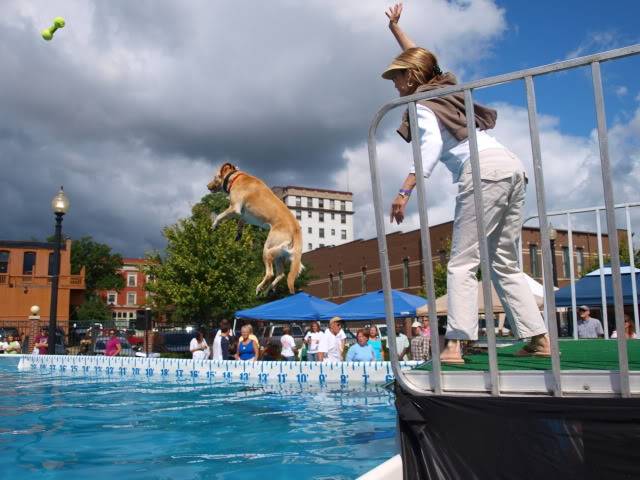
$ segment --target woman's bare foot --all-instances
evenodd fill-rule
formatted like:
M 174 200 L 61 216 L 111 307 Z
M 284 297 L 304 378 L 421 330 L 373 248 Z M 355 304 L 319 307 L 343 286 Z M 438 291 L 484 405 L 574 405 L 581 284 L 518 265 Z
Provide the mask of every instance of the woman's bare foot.
M 445 348 L 440 355 L 440 359 L 441 363 L 456 364 L 463 364 L 464 360 L 461 353 L 461 345 L 459 340 L 449 340 Z
M 529 343 L 527 344 L 520 350 L 514 355 L 518 356 L 529 356 L 546 357 L 550 357 L 550 343 L 549 338 L 547 333 L 543 334 L 537 335 L 531 338 Z

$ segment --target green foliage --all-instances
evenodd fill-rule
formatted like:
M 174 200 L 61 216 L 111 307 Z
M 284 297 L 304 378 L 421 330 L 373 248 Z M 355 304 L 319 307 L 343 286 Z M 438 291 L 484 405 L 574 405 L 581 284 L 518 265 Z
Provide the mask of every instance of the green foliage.
M 621 264 L 625 264 L 630 265 L 631 263 L 630 259 L 628 241 L 624 238 L 620 238 L 619 243 L 619 255 Z M 584 267 L 581 277 L 583 277 L 589 273 L 598 269 L 599 269 L 599 259 L 597 257 L 593 259 Z M 640 250 L 634 250 L 634 264 L 637 268 L 640 264 Z M 603 255 L 603 265 L 610 265 L 611 261 L 611 255 Z
M 93 295 L 86 298 L 82 305 L 77 308 L 74 315 L 78 322 L 88 322 L 92 321 L 103 322 L 110 322 L 112 319 L 112 315 L 111 311 L 106 304 L 103 299 L 96 295 Z
M 165 255 L 154 253 L 148 255 L 149 263 L 145 272 L 154 280 L 147 284 L 153 308 L 164 311 L 173 310 L 173 320 L 182 323 L 205 323 L 212 319 L 218 319 L 231 316 L 236 310 L 251 307 L 263 302 L 272 300 L 283 294 L 282 285 L 274 295 L 256 298 L 255 289 L 265 273 L 262 258 L 262 248 L 268 232 L 249 225 L 245 226 L 241 240 L 236 242 L 237 220 L 226 220 L 220 223 L 215 231 L 212 230 L 211 213 L 223 211 L 228 205 L 228 200 L 224 194 L 208 194 L 192 208 L 191 217 L 180 220 L 175 224 L 164 229 L 163 234 L 167 241 Z M 307 273 L 299 279 L 299 287 L 310 277 Z
M 85 267 L 86 298 L 89 298 L 94 295 L 97 290 L 119 290 L 125 287 L 125 283 L 124 279 L 117 271 L 122 268 L 123 264 L 121 255 L 113 253 L 108 245 L 96 242 L 89 236 L 85 236 L 73 242 L 71 252 L 71 268 L 73 274 L 79 274 L 82 268 Z

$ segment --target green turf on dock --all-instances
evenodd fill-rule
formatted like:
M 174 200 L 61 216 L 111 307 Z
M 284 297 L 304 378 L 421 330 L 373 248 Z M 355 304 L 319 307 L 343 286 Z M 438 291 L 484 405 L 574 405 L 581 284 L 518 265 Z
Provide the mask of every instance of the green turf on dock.
M 561 354 L 561 370 L 618 370 L 617 340 L 592 339 L 594 340 L 563 340 L 559 342 Z M 526 357 L 515 357 L 514 353 L 522 348 L 523 342 L 507 347 L 499 348 L 497 351 L 499 370 L 551 370 L 551 362 L 550 358 Z M 488 357 L 486 353 L 465 356 L 465 365 L 442 365 L 443 371 L 488 371 Z M 630 370 L 640 370 L 640 340 L 627 340 L 629 366 Z M 431 370 L 431 362 L 418 367 L 419 370 Z

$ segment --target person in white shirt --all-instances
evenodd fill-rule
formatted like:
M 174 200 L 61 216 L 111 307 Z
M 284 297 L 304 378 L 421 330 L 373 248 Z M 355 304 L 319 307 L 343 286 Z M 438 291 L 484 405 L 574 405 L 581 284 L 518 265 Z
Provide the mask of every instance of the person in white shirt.
M 317 358 L 318 361 L 333 362 L 338 362 L 342 361 L 342 356 L 344 345 L 344 341 L 338 337 L 341 329 L 341 321 L 340 317 L 333 317 L 329 323 L 329 328 L 324 333 L 321 339 L 318 347 Z
M 212 348 L 212 360 L 226 360 L 233 359 L 229 352 L 230 342 L 232 339 L 232 333 L 230 330 L 230 322 L 225 319 L 220 321 L 219 329 L 213 341 Z
M 318 345 L 319 347 L 320 340 L 324 334 L 321 331 L 318 322 L 314 321 L 310 325 L 310 331 L 307 332 L 304 338 L 304 341 L 307 346 L 307 361 L 316 361 L 317 359 Z
M 396 340 L 396 348 L 399 360 L 404 361 L 409 360 L 408 354 L 410 350 L 410 342 L 408 338 L 402 331 L 402 324 L 397 322 L 395 326 Z
M 207 343 L 205 339 L 202 331 L 201 330 L 197 332 L 196 337 L 191 340 L 190 345 L 190 350 L 192 354 L 192 358 L 195 360 L 204 360 L 209 359 L 210 351 Z
M 468 134 L 464 98 L 462 92 L 435 99 L 422 100 L 417 103 L 417 126 L 425 177 L 429 177 L 438 162 L 443 162 L 452 174 L 453 181 L 458 183 L 451 252 L 447 273 L 448 313 L 446 338 L 448 342 L 440 357 L 444 363 L 463 363 L 460 341 L 478 339 L 477 272 L 480 260 Z M 506 313 L 513 320 L 514 334 L 519 338 L 530 338 L 530 342 L 515 355 L 550 357 L 550 346 L 546 327 L 520 266 L 518 249 L 527 180 L 524 167 L 518 158 L 484 130 L 494 128 L 497 115 L 496 111 L 474 103 L 475 121 L 482 187 L 484 218 L 494 285 Z M 441 71 L 435 56 L 427 50 L 417 47 L 398 26 L 402 5 L 398 4 L 387 11 L 390 29 L 403 50 L 381 76 L 392 81 L 401 96 L 443 88 L 458 83 L 453 75 Z M 400 224 L 404 219 L 406 205 L 417 180 L 413 169 L 408 175 L 392 205 L 391 220 Z M 408 116 L 398 131 L 406 141 L 412 141 Z
M 290 334 L 291 330 L 289 326 L 283 326 L 283 334 L 280 339 L 282 347 L 281 354 L 285 361 L 295 361 L 296 350 L 295 346 L 295 342 L 294 338 Z

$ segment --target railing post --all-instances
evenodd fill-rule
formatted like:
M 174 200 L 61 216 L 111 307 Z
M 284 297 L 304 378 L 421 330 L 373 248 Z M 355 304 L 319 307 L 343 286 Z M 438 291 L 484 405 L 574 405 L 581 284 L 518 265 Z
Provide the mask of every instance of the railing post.
M 472 169 L 473 189 L 475 208 L 477 231 L 481 264 L 485 321 L 486 327 L 491 393 L 496 396 L 500 394 L 499 375 L 499 368 L 497 360 L 495 333 L 495 326 L 492 301 L 491 264 L 490 265 L 485 222 L 484 217 L 484 208 L 479 155 L 476 134 L 475 115 L 471 89 L 465 89 L 464 93 L 469 146 L 471 156 L 470 160 Z
M 424 276 L 427 290 L 428 312 L 431 328 L 432 375 L 434 390 L 436 394 L 442 394 L 441 379 L 441 366 L 440 361 L 438 323 L 434 282 L 431 244 L 424 181 L 424 172 L 420 146 L 417 113 L 415 101 L 408 105 L 409 111 L 412 146 L 418 196 L 418 207 L 420 222 L 421 246 L 423 261 Z
M 596 228 L 597 234 L 598 254 L 599 272 L 601 291 L 601 306 L 602 312 L 601 314 L 603 323 L 605 340 L 609 338 L 608 327 L 608 322 L 607 299 L 605 282 L 604 265 L 603 253 L 602 234 L 600 213 L 600 209 L 596 209 Z
M 567 213 L 567 226 L 569 255 L 571 300 L 572 304 L 572 322 L 573 338 L 577 340 L 578 339 L 577 324 L 577 312 L 576 310 L 577 306 L 576 302 L 575 281 L 574 256 L 573 237 L 571 217 L 571 213 Z
M 629 205 L 625 205 L 625 210 L 627 234 L 627 238 L 630 262 L 630 275 L 632 287 L 634 319 L 635 327 L 635 332 L 640 332 L 639 314 L 638 310 L 637 291 L 636 277 L 635 254 L 633 247 L 633 233 L 631 227 L 631 222 L 629 209 Z
M 615 319 L 616 329 L 618 333 L 618 349 L 621 395 L 625 397 L 630 397 L 629 372 L 626 337 L 624 327 L 623 297 L 620 264 L 618 237 L 616 223 L 608 144 L 605 109 L 600 66 L 600 61 L 593 61 L 592 66 L 592 74 L 594 91 L 602 173 L 602 177 L 609 244 L 614 302 Z
M 526 76 L 525 81 L 532 152 L 533 164 L 541 240 L 543 267 L 543 279 L 545 294 L 545 313 L 550 341 L 552 370 L 554 382 L 552 389 L 555 396 L 562 396 L 561 372 L 558 343 L 555 296 L 552 278 L 552 269 L 548 219 L 547 220 L 544 183 L 538 125 L 537 120 L 536 103 L 533 79 L 531 76 Z

